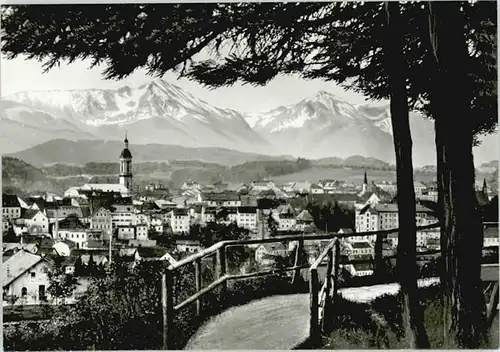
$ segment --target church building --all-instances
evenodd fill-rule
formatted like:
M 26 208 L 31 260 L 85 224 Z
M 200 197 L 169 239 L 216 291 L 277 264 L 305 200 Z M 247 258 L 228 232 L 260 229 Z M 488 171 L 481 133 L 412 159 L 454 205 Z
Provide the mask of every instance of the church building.
M 77 187 L 72 187 L 65 191 L 64 195 L 65 197 L 76 198 L 82 197 L 87 198 L 91 195 L 96 195 L 104 193 L 110 194 L 112 193 L 119 194 L 123 197 L 127 197 L 131 196 L 133 192 L 132 173 L 132 155 L 129 149 L 127 134 L 125 135 L 124 146 L 119 158 L 120 162 L 119 182 L 118 184 L 100 183 L 90 183 Z
M 120 155 L 120 165 L 119 184 L 125 187 L 130 191 L 132 190 L 132 155 L 129 149 L 127 135 L 125 135 L 124 145 L 124 149 L 122 151 Z

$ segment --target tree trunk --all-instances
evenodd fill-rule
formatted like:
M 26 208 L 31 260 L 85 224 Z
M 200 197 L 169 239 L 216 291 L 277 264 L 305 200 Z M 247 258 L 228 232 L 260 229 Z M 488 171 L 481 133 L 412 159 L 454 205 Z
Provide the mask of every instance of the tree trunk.
M 430 96 L 435 121 L 439 203 L 441 211 L 441 250 L 443 261 L 443 270 L 441 278 L 443 289 L 445 343 L 447 347 L 478 348 L 482 338 L 486 337 L 486 327 L 485 304 L 481 278 L 481 263 L 483 240 L 483 231 L 481 217 L 475 192 L 475 173 L 472 150 L 473 142 L 471 103 L 472 92 L 469 90 L 467 68 L 468 52 L 464 30 L 465 21 L 460 11 L 460 3 L 439 3 L 431 2 L 429 6 L 429 22 L 430 38 L 437 70 L 433 74 L 433 85 L 435 89 Z
M 416 209 L 412 160 L 412 141 L 409 120 L 409 112 L 405 73 L 407 66 L 403 54 L 404 39 L 401 31 L 399 2 L 386 2 L 387 28 L 385 53 L 390 89 L 390 102 L 391 118 L 396 158 L 397 182 L 398 203 L 399 231 L 397 269 L 397 276 L 400 283 L 403 300 L 403 319 L 406 338 L 410 348 L 429 348 L 429 342 L 423 322 L 423 314 L 417 294 L 416 249 Z

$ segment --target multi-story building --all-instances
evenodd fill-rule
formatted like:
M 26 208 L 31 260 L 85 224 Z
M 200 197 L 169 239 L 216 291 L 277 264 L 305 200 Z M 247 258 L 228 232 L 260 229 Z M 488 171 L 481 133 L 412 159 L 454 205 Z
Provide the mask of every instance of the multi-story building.
M 249 230 L 253 232 L 257 230 L 257 207 L 248 206 L 246 207 L 238 207 L 237 212 L 237 219 L 236 221 L 238 226 Z
M 282 214 L 277 214 L 277 219 L 276 219 L 278 223 L 278 231 L 288 231 L 295 230 L 295 226 L 297 221 L 295 215 L 291 213 L 280 213 Z
M 136 228 L 136 239 L 139 240 L 144 241 L 148 240 L 148 226 L 145 224 L 137 224 L 135 228 Z
M 28 232 L 33 233 L 49 233 L 49 222 L 47 217 L 42 211 L 38 210 L 26 210 L 20 219 L 16 219 L 16 223 L 19 223 L 25 227 Z
M 190 217 L 187 209 L 175 209 L 171 211 L 170 220 L 170 226 L 172 230 L 173 233 L 185 233 L 189 232 L 190 226 Z
M 200 202 L 204 202 L 209 207 L 239 207 L 242 205 L 240 195 L 235 192 L 223 192 L 219 193 L 201 193 L 198 199 Z
M 17 196 L 13 195 L 3 194 L 2 197 L 2 216 L 8 220 L 13 219 L 17 219 L 21 217 L 21 206 Z
M 355 220 L 356 232 L 364 232 L 394 229 L 399 228 L 398 208 L 397 204 L 376 204 L 374 205 L 368 204 L 363 207 L 357 207 L 355 213 Z M 416 216 L 417 226 L 423 226 L 433 223 L 437 221 L 430 209 L 426 208 L 419 204 L 416 204 Z M 359 240 L 369 240 L 374 241 L 376 236 L 372 235 L 367 238 L 356 238 Z M 353 241 L 355 241 L 356 237 L 353 237 Z
M 161 218 L 153 217 L 155 218 L 151 218 L 151 221 L 150 226 L 153 231 L 157 233 L 162 233 L 164 230 L 164 222 Z
M 119 240 L 131 240 L 135 239 L 135 233 L 136 229 L 134 225 L 120 225 L 118 226 L 117 227 L 117 236 Z
M 88 240 L 88 230 L 83 228 L 76 228 L 70 229 L 66 228 L 58 230 L 58 238 L 64 240 L 68 240 L 74 243 L 77 249 L 83 249 L 87 248 Z
M 112 211 L 105 207 L 100 207 L 91 215 L 90 220 L 90 228 L 95 230 L 112 231 Z

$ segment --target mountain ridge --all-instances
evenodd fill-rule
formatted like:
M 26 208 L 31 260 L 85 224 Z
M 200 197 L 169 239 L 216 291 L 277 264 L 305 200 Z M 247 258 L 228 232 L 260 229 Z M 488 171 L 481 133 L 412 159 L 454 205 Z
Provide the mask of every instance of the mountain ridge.
M 230 109 L 216 107 L 173 84 L 160 79 L 156 79 L 136 87 L 123 86 L 117 89 L 83 89 L 21 92 L 5 97 L 0 101 L 2 132 L 0 136 L 0 149 L 7 153 L 16 153 L 57 138 L 72 140 L 121 140 L 126 130 L 134 132 L 129 135 L 134 143 L 145 144 L 149 143 L 178 145 L 190 148 L 223 148 L 272 156 L 287 155 L 312 159 L 336 156 L 344 158 L 357 154 L 373 157 L 394 164 L 392 129 L 388 106 L 352 104 L 329 92 L 320 91 L 305 98 L 294 104 L 256 113 L 245 113 Z M 410 120 L 414 145 L 413 156 L 414 165 L 435 164 L 434 133 L 431 122 L 413 112 Z M 491 160 L 496 152 L 490 145 L 480 150 L 489 156 L 481 156 L 481 160 Z

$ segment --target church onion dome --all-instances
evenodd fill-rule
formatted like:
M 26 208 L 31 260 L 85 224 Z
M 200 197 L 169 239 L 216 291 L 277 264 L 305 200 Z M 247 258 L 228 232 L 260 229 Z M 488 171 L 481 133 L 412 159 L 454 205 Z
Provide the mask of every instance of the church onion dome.
M 129 149 L 128 148 L 124 148 L 126 149 L 123 149 L 120 155 L 120 158 L 132 158 L 132 155 Z

